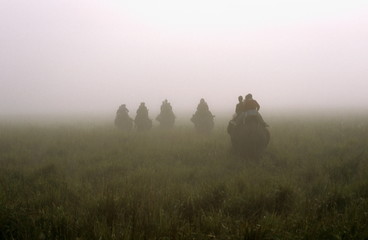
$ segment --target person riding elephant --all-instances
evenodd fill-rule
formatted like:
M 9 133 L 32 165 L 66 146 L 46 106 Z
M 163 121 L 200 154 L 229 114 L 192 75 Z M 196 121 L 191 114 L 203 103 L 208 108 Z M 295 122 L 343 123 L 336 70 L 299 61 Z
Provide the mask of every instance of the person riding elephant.
M 147 117 L 148 119 L 148 110 L 144 102 L 142 102 L 136 112 L 137 114 L 137 116 L 143 117 Z
M 121 104 L 116 113 L 115 121 L 114 122 L 116 127 L 117 127 L 123 130 L 131 130 L 133 126 L 133 119 L 128 115 L 129 111 L 126 106 L 125 104 Z
M 240 97 L 238 98 L 239 102 L 236 108 L 236 112 L 238 112 L 228 124 L 227 131 L 230 135 L 233 148 L 236 152 L 246 157 L 256 158 L 260 157 L 267 146 L 270 140 L 270 133 L 267 128 L 267 125 L 259 113 L 260 106 L 258 102 L 254 100 L 251 94 L 247 94 L 243 103 L 240 102 L 242 98 Z
M 240 96 L 238 98 L 238 104 L 236 106 L 235 112 L 238 116 L 242 111 L 243 113 L 244 108 L 244 105 L 243 98 L 244 97 Z
M 118 110 L 117 109 L 117 114 L 124 114 L 129 113 L 129 110 L 127 109 L 126 104 L 122 104 L 122 106 L 121 104 Z
M 197 107 L 197 111 L 195 113 L 192 117 L 191 120 L 194 124 L 195 125 L 195 129 L 199 132 L 208 133 L 213 129 L 214 125 L 214 120 L 213 122 L 214 116 L 210 111 L 207 102 L 202 98 L 199 103 Z
M 142 102 L 136 112 L 137 113 L 134 121 L 137 128 L 137 130 L 147 130 L 151 129 L 152 125 L 152 121 L 153 120 L 149 119 L 148 112 L 148 110 L 144 102 Z
M 205 112 L 209 111 L 209 108 L 207 102 L 202 98 L 201 98 L 199 103 L 197 107 L 197 111 L 200 112 Z
M 245 118 L 249 116 L 256 116 L 261 123 L 266 127 L 268 127 L 268 125 L 263 119 L 260 113 L 259 112 L 260 107 L 259 103 L 255 100 L 253 98 L 252 93 L 251 95 L 250 93 L 245 96 L 245 100 L 243 106 L 243 111 L 245 114 Z
M 159 115 L 156 118 L 156 120 L 160 122 L 160 127 L 163 128 L 169 128 L 173 127 L 175 120 L 175 115 L 173 112 L 171 104 L 169 103 L 167 99 L 165 99 L 162 103 L 160 110 L 161 110 Z

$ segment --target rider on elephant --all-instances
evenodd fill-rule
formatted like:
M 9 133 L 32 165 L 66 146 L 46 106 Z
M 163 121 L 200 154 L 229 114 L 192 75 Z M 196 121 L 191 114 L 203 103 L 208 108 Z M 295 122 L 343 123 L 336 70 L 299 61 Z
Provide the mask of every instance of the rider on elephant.
M 245 117 L 244 104 L 243 97 L 241 96 L 239 96 L 238 99 L 239 102 L 238 103 L 236 106 L 235 110 L 235 114 L 233 116 L 232 123 L 236 125 L 241 124 Z
M 137 110 L 137 116 L 144 118 L 148 118 L 148 111 L 147 107 L 146 107 L 144 102 L 142 102 Z
M 239 102 L 238 103 L 236 106 L 236 107 L 235 111 L 238 116 L 242 111 L 243 113 L 244 106 L 243 97 L 241 96 L 239 96 L 238 99 Z
M 259 112 L 260 106 L 256 100 L 254 100 L 252 94 L 251 95 L 250 93 L 245 96 L 245 100 L 243 106 L 243 111 L 245 114 L 245 118 L 249 116 L 256 116 L 261 123 L 266 127 L 268 127 L 268 126 L 267 122 L 266 124 Z
M 205 100 L 202 98 L 199 103 L 197 107 L 196 113 L 192 116 L 191 120 L 194 124 L 195 128 L 198 132 L 208 133 L 213 129 L 214 125 L 214 116 L 209 109 L 209 107 Z
M 118 110 L 117 109 L 117 114 L 119 114 L 128 113 L 129 111 L 126 106 L 126 104 L 122 104 L 122 106 L 121 104 Z
M 162 103 L 160 110 L 160 114 L 156 117 L 156 120 L 160 122 L 160 127 L 166 128 L 170 128 L 173 127 L 175 120 L 175 115 L 173 112 L 171 104 L 169 103 L 167 99 L 165 99 Z
M 202 98 L 201 97 L 200 102 L 197 107 L 197 111 L 200 112 L 205 112 L 209 111 L 209 109 L 208 105 L 204 99 Z
M 152 121 L 153 120 L 149 119 L 148 112 L 148 110 L 144 102 L 142 102 L 137 110 L 137 112 L 136 116 L 134 120 L 136 128 L 140 131 L 143 130 L 147 130 L 151 129 L 152 125 Z
M 129 111 L 127 108 L 125 104 L 121 104 L 116 113 L 115 121 L 115 125 L 120 128 L 122 129 L 129 130 L 132 128 L 132 118 L 130 118 L 129 113 L 128 115 Z

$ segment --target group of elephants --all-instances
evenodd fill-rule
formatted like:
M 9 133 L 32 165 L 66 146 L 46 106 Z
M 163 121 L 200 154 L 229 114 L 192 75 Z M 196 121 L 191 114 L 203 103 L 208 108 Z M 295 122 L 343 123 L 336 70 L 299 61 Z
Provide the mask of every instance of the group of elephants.
M 233 149 L 244 156 L 255 157 L 260 156 L 269 143 L 270 138 L 270 134 L 266 126 L 255 117 L 249 116 L 242 121 L 237 121 L 231 120 L 228 125 L 227 130 L 231 138 Z M 129 115 L 129 111 L 124 103 L 120 106 L 116 113 L 115 122 L 115 126 L 123 131 L 131 131 L 134 125 L 137 131 L 146 131 L 152 129 L 152 119 L 149 118 L 147 106 L 142 102 L 136 112 L 135 118 L 133 120 Z M 191 119 L 194 125 L 195 130 L 199 133 L 206 134 L 210 133 L 214 127 L 214 116 L 209 109 L 208 105 L 204 99 L 201 99 L 194 114 Z M 164 129 L 169 129 L 173 128 L 176 118 L 171 105 L 167 100 L 164 100 L 160 108 L 160 112 L 156 119 L 159 123 L 159 128 Z
M 129 111 L 124 104 L 120 106 L 116 113 L 115 122 L 115 126 L 122 130 L 127 131 L 133 130 L 133 124 L 137 131 L 146 131 L 152 129 L 152 119 L 150 119 L 148 114 L 148 110 L 144 102 L 142 102 L 136 112 L 135 118 L 133 120 L 129 115 Z M 209 109 L 208 105 L 204 99 L 201 99 L 196 111 L 191 120 L 194 124 L 196 130 L 201 133 L 209 133 L 213 130 L 214 124 L 214 116 Z M 166 100 L 164 100 L 160 108 L 160 114 L 155 118 L 159 123 L 159 127 L 163 129 L 169 129 L 173 128 L 175 121 L 176 116 L 173 111 L 171 104 Z

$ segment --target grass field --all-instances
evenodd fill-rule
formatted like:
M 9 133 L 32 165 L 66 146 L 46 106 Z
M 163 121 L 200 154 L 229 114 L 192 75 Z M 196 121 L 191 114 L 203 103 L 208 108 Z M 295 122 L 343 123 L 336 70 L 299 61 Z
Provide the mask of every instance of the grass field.
M 338 120 L 334 118 L 306 119 L 289 117 L 269 119 L 271 142 L 264 156 L 258 160 L 245 160 L 230 152 L 230 141 L 223 124 L 219 124 L 211 136 L 202 136 L 195 133 L 191 125 L 178 127 L 171 131 L 161 131 L 154 129 L 147 133 L 136 133 L 124 134 L 109 125 L 84 126 L 72 125 L 38 126 L 14 124 L 1 124 L 0 129 L 0 239 L 235 239 L 368 239 L 368 118 L 361 118 Z

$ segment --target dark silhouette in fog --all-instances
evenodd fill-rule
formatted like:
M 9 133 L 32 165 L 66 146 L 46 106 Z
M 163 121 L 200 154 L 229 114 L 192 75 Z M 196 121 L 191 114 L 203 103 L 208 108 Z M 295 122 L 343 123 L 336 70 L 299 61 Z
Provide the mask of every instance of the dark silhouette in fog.
M 260 107 L 259 103 L 255 100 L 253 98 L 252 94 L 247 94 L 244 101 L 242 99 L 244 98 L 241 96 L 237 97 L 239 102 L 236 106 L 236 111 L 235 109 L 236 114 L 233 117 L 236 123 L 240 123 L 248 116 L 254 116 L 258 118 L 259 122 L 263 124 L 266 128 L 268 125 L 263 119 L 260 113 L 259 112 Z
M 191 120 L 194 124 L 194 126 L 197 132 L 202 133 L 208 133 L 212 131 L 214 127 L 214 116 L 210 111 L 208 105 L 204 99 L 202 98 L 199 103 L 197 107 L 196 113 L 192 116 Z
M 160 111 L 160 113 L 157 117 L 156 120 L 160 123 L 160 127 L 166 129 L 172 128 L 174 126 L 175 120 L 175 115 L 173 112 L 171 104 L 169 103 L 167 99 L 165 99 L 162 103 Z
M 134 121 L 137 130 L 140 131 L 150 130 L 152 127 L 152 121 L 153 120 L 149 119 L 148 112 L 148 110 L 144 102 L 142 102 L 137 110 L 137 114 Z
M 117 127 L 122 130 L 126 131 L 130 131 L 133 127 L 133 120 L 129 115 L 129 110 L 127 109 L 125 104 L 122 104 L 118 109 L 116 113 L 115 121 L 114 122 L 116 127 Z
M 229 122 L 227 130 L 231 138 L 232 145 L 235 151 L 246 157 L 257 158 L 261 155 L 267 146 L 269 142 L 270 138 L 270 133 L 266 127 L 268 126 L 264 121 L 258 111 L 260 108 L 260 106 L 256 100 L 254 100 L 251 94 L 248 94 L 245 99 L 244 103 L 240 103 L 241 97 L 238 98 L 239 102 L 236 108 L 236 113 L 231 121 Z M 240 107 L 241 111 L 237 112 Z
M 257 117 L 260 123 L 261 123 L 266 127 L 268 127 L 268 124 L 266 124 L 262 117 L 260 113 L 259 114 L 260 107 L 259 103 L 255 100 L 253 98 L 252 94 L 247 94 L 245 98 L 244 105 L 244 109 L 245 117 L 248 116 L 253 116 L 253 115 Z
M 239 102 L 238 103 L 236 106 L 235 112 L 237 115 L 241 113 L 242 111 L 243 113 L 243 104 L 244 106 L 243 101 L 243 97 L 241 96 L 239 96 L 238 99 Z

